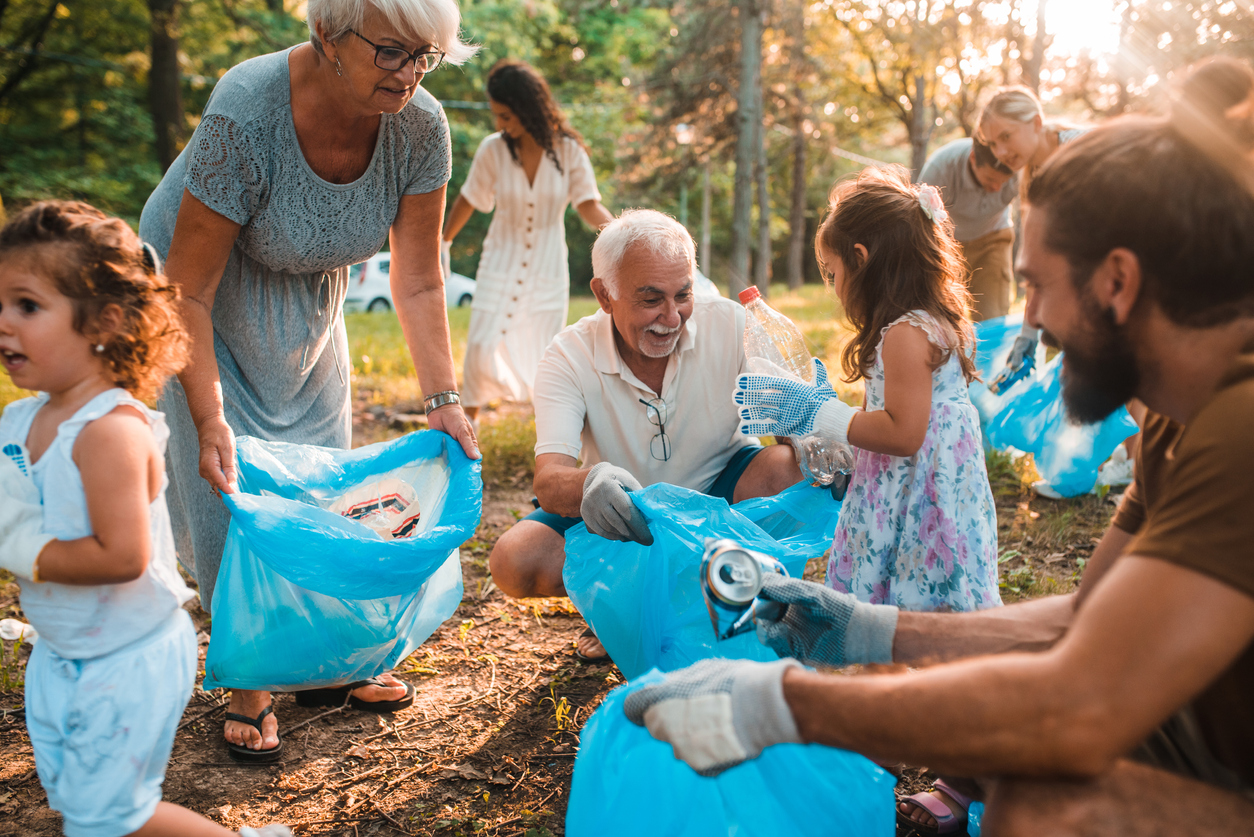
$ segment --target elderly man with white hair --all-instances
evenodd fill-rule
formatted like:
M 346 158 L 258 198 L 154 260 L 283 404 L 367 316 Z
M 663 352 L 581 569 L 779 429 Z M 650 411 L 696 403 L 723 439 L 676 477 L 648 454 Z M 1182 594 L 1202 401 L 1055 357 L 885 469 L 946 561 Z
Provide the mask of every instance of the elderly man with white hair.
M 784 445 L 762 447 L 738 432 L 739 414 L 730 396 L 738 376 L 748 370 L 743 349 L 744 308 L 728 299 L 695 299 L 695 248 L 690 234 L 673 218 L 652 210 L 628 210 L 602 230 L 591 253 L 595 277 L 590 284 L 602 309 L 565 329 L 554 338 L 539 364 L 534 395 L 537 435 L 534 488 L 539 508 L 501 536 L 489 559 L 494 580 L 503 591 L 515 597 L 566 595 L 562 579 L 565 531 L 582 521 L 591 532 L 612 539 L 652 543 L 652 535 L 628 494 L 656 482 L 683 486 L 734 502 L 777 493 L 802 479 L 792 448 Z M 590 630 L 579 641 L 581 658 L 603 660 L 605 652 Z

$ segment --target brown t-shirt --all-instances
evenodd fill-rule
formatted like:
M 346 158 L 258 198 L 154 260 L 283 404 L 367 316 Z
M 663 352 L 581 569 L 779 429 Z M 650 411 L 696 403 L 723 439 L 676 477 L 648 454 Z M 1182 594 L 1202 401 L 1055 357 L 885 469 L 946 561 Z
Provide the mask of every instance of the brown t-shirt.
M 1211 576 L 1254 598 L 1254 433 L 1254 342 L 1250 342 L 1222 379 L 1214 395 L 1186 426 L 1149 411 L 1143 425 L 1141 447 L 1136 460 L 1136 483 L 1128 490 L 1113 523 L 1136 536 L 1124 552 L 1167 561 Z M 1254 641 L 1192 704 L 1209 748 L 1218 760 L 1254 787 Z

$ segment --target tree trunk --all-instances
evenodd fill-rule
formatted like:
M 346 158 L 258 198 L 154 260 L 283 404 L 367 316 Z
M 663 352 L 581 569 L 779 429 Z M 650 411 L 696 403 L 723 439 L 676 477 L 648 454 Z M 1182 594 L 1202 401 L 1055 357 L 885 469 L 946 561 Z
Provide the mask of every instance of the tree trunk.
M 789 220 L 790 230 L 787 270 L 787 281 L 789 289 L 794 291 L 800 288 L 804 279 L 804 260 L 806 240 L 806 155 L 808 140 L 803 128 L 805 120 L 805 101 L 801 83 L 807 63 L 805 50 L 804 15 L 808 0 L 799 0 L 790 16 L 792 49 L 791 61 L 793 74 L 793 155 L 791 204 Z
M 757 160 L 756 172 L 758 207 L 758 235 L 757 258 L 755 265 L 755 283 L 764 297 L 768 297 L 771 276 L 772 254 L 770 227 L 770 208 L 768 184 L 767 156 L 765 146 L 765 126 L 761 120 L 758 127 L 756 142 Z M 759 100 L 760 110 L 764 115 L 764 108 Z
M 929 119 L 928 112 L 925 77 L 921 75 L 915 75 L 913 79 L 914 83 L 914 92 L 910 123 L 908 127 L 912 157 L 912 179 L 917 177 L 926 161 L 929 141 L 933 125 Z
M 177 21 L 179 0 L 148 0 L 151 19 L 151 67 L 149 73 L 149 101 L 155 136 L 155 148 L 163 174 L 178 155 L 180 144 L 184 137 L 184 115 L 181 97 L 181 82 L 178 58 L 178 42 Z
M 1048 0 L 1038 0 L 1037 9 L 1037 18 L 1032 53 L 1024 68 L 1026 84 L 1039 96 L 1041 71 L 1043 67 L 1044 55 L 1046 47 L 1046 31 L 1045 14 Z
M 266 5 L 268 10 L 273 13 L 280 13 L 284 12 L 284 0 L 266 0 Z
M 729 280 L 731 294 L 737 294 L 749 284 L 752 200 L 755 159 L 755 132 L 761 116 L 757 109 L 761 84 L 762 16 L 757 0 L 741 0 L 739 9 L 741 21 L 741 68 L 738 94 L 736 165 L 734 185 L 731 252 Z
M 700 269 L 706 276 L 710 278 L 712 267 L 710 263 L 711 235 L 711 201 L 712 195 L 710 167 L 710 161 L 708 160 L 704 163 L 703 179 L 700 251 Z

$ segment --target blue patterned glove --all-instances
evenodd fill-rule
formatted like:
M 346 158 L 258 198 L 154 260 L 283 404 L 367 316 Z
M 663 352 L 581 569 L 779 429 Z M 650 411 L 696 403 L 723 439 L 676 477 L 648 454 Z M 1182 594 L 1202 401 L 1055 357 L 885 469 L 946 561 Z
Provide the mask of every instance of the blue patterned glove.
M 1001 394 L 1030 373 L 1035 366 L 1035 359 L 1039 330 L 1024 331 L 1016 338 L 1006 361 L 1006 365 L 988 385 L 988 389 L 995 394 Z
M 801 436 L 809 434 L 814 428 L 815 417 L 822 406 L 837 395 L 829 385 L 825 366 L 819 359 L 812 359 L 816 371 L 814 385 L 780 376 L 753 374 L 740 375 L 734 393 L 734 401 L 741 406 L 739 431 L 746 436 L 760 437 L 770 435 L 785 436 Z

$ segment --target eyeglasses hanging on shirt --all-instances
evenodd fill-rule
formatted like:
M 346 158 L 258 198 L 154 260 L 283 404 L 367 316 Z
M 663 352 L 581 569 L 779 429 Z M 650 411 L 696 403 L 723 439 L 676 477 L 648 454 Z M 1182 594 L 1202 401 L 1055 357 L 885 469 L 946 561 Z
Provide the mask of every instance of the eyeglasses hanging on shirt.
M 660 430 L 650 439 L 650 453 L 653 458 L 660 461 L 668 461 L 671 454 L 671 448 L 670 437 L 666 434 L 665 425 L 668 418 L 667 404 L 662 398 L 655 398 L 648 400 L 638 399 L 646 408 L 646 414 L 650 422 Z

